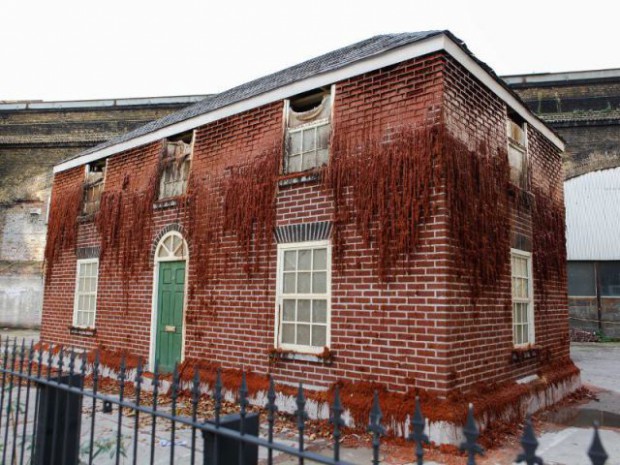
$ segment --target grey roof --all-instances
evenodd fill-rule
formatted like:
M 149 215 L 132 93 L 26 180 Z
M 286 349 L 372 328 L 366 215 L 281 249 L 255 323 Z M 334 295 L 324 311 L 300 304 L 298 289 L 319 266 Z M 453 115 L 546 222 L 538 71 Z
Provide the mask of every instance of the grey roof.
M 591 172 L 571 179 L 565 182 L 566 230 L 568 260 L 620 260 L 620 241 L 618 241 L 618 226 L 620 218 L 620 211 L 617 207 L 620 203 L 620 167 L 606 170 Z
M 310 77 L 339 69 L 358 61 L 404 46 L 443 34 L 448 37 L 473 59 L 519 102 L 523 102 L 521 98 L 485 63 L 478 59 L 467 47 L 464 42 L 459 39 L 447 30 L 432 30 L 428 31 L 379 35 L 328 53 L 283 70 L 257 79 L 206 98 L 192 105 L 86 150 L 67 158 L 64 162 L 81 157 L 153 132 L 188 119 L 217 110 L 224 107 Z M 532 113 L 533 118 L 538 118 Z M 557 135 L 553 129 L 549 129 Z
M 448 31 L 433 30 L 429 31 L 383 35 L 376 36 L 320 56 L 283 70 L 257 79 L 206 98 L 192 105 L 173 113 L 79 153 L 67 158 L 65 161 L 77 158 L 158 130 L 171 125 L 196 116 L 207 113 L 254 96 L 270 91 L 291 83 L 322 73 L 335 70 L 362 59 L 402 46 L 426 39 Z

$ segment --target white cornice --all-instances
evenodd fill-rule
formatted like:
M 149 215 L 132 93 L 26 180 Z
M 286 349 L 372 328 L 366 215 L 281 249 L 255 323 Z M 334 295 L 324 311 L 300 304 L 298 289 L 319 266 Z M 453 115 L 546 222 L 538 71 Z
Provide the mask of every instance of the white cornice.
M 246 111 L 284 99 L 303 92 L 342 81 L 362 74 L 438 51 L 445 50 L 534 127 L 540 131 L 560 149 L 564 151 L 564 145 L 560 139 L 508 91 L 446 35 L 442 34 L 362 59 L 338 69 L 315 75 L 310 77 L 217 109 L 179 122 L 157 130 L 62 163 L 54 167 L 54 173 L 56 173 L 156 141 Z
M 614 69 L 588 70 L 560 72 L 544 73 L 523 74 L 502 76 L 501 78 L 510 85 L 529 84 L 536 85 L 534 84 L 555 83 L 561 84 L 563 83 L 568 84 L 572 81 L 594 80 L 607 79 L 615 79 L 620 78 L 620 69 Z

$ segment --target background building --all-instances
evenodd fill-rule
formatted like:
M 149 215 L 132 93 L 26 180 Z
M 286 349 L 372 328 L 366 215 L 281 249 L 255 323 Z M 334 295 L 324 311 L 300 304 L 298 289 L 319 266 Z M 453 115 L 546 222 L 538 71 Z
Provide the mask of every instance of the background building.
M 199 100 L 205 96 L 183 96 L 131 99 L 47 102 L 39 101 L 0 102 L 0 326 L 39 326 L 42 301 L 42 264 L 46 233 L 47 204 L 53 176 L 52 167 L 65 158 Z
M 571 327 L 601 332 L 605 336 L 620 337 L 620 195 L 620 69 L 506 76 L 504 80 L 520 95 L 527 105 L 552 127 L 567 142 L 564 157 L 566 214 L 567 220 L 568 285 Z

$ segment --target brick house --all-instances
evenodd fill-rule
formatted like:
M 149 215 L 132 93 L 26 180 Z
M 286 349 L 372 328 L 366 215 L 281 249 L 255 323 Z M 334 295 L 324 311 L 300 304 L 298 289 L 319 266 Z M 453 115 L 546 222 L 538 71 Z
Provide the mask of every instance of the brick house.
M 569 358 L 561 155 L 564 144 L 495 74 L 447 30 L 377 36 L 226 91 L 70 158 L 56 166 L 47 247 L 42 340 L 85 347 L 125 348 L 165 370 L 184 360 L 206 360 L 217 365 L 273 374 L 279 383 L 299 382 L 320 388 L 338 381 L 377 383 L 398 394 L 420 389 L 444 397 L 453 391 L 468 391 L 481 382 L 491 385 L 532 380 L 551 367 L 573 366 Z

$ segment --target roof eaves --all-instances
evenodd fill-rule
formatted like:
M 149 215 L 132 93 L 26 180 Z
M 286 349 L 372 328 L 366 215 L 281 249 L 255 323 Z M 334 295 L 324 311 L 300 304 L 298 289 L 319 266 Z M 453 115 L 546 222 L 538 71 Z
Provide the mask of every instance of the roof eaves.
M 117 138 L 78 154 L 54 167 L 55 173 L 158 140 L 263 105 L 278 101 L 308 90 L 330 84 L 386 66 L 437 51 L 444 50 L 456 59 L 509 105 L 549 138 L 555 145 L 564 151 L 564 142 L 558 134 L 531 111 L 514 91 L 496 75 L 492 69 L 473 54 L 464 43 L 449 31 L 429 31 L 416 38 L 414 33 L 377 36 L 327 54 L 265 77 L 247 83 L 219 94 L 211 96 L 191 106 L 141 127 Z M 219 107 L 218 101 L 227 99 L 230 94 L 240 91 L 242 93 L 260 81 L 285 77 L 286 73 L 310 65 L 324 57 L 337 58 L 338 52 L 358 46 L 363 47 L 375 40 L 386 39 L 394 39 L 396 44 L 387 48 L 379 48 L 356 59 L 350 57 L 348 62 L 321 70 L 297 80 L 291 80 L 277 85 L 262 92 L 245 95 Z M 399 37 L 404 37 L 402 43 L 398 42 Z M 414 37 L 407 41 L 406 37 Z

